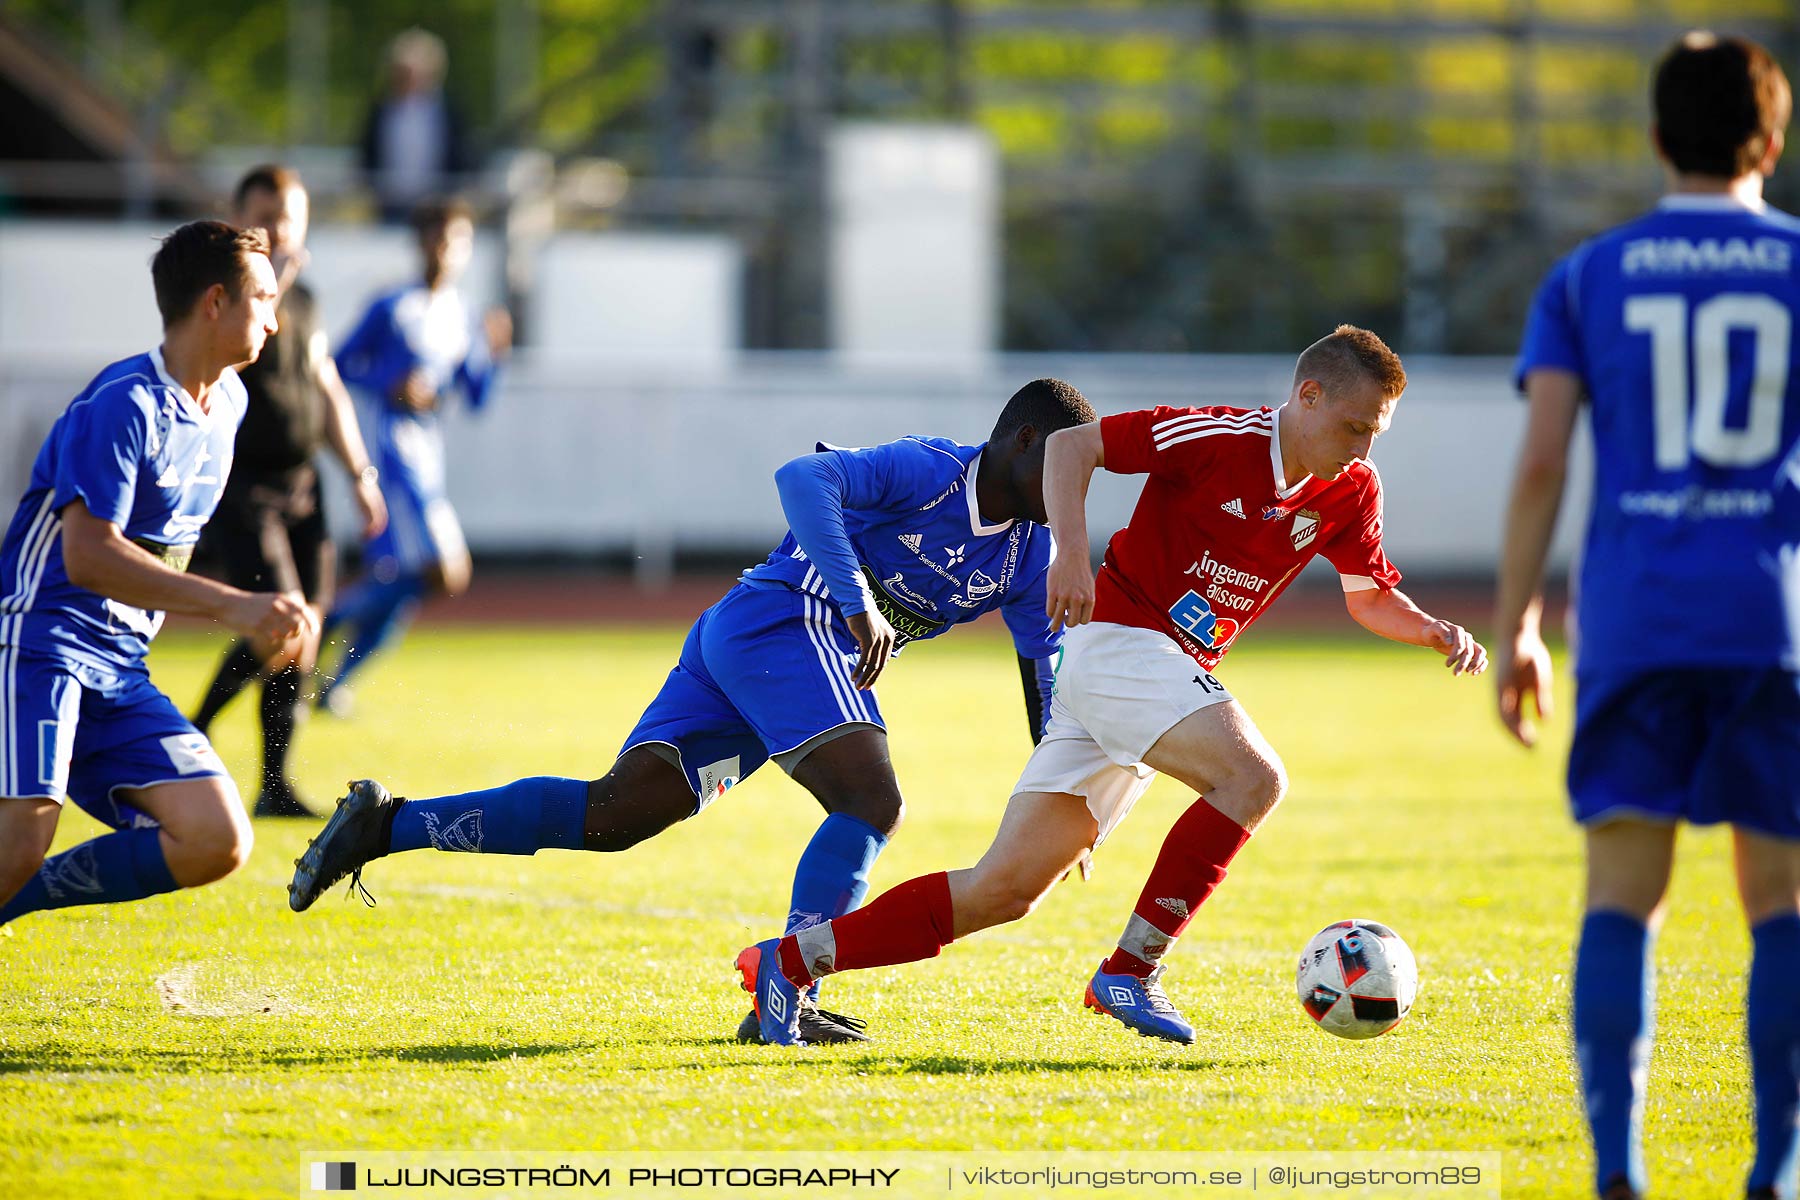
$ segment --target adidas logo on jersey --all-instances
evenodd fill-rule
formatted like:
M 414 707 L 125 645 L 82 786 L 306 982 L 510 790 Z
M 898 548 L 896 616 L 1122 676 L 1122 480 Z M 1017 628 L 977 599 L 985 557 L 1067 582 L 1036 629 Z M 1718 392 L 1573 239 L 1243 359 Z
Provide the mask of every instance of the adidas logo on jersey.
M 922 535 L 916 533 L 900 535 L 898 539 L 905 549 L 916 554 L 922 549 Z
M 1219 506 L 1223 511 L 1241 519 L 1247 519 L 1245 512 L 1242 505 L 1241 498 L 1235 498 Z
M 170 466 L 156 482 L 156 487 L 165 489 L 177 487 L 181 482 L 181 477 L 175 466 Z

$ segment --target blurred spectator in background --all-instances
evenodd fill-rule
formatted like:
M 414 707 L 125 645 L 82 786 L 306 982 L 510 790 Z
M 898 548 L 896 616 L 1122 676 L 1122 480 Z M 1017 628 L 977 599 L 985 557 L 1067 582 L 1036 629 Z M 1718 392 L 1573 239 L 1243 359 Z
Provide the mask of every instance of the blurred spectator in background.
M 387 91 L 370 110 L 362 138 L 361 161 L 367 183 L 376 195 L 383 221 L 400 222 L 407 220 L 415 206 L 425 198 L 452 190 L 468 165 L 463 125 L 442 89 L 448 56 L 442 39 L 424 29 L 410 28 L 398 35 L 389 47 Z
M 278 331 L 268 339 L 258 360 L 238 368 L 249 403 L 236 437 L 233 466 L 204 543 L 228 584 L 248 592 L 301 594 L 319 616 L 331 605 L 337 552 L 328 534 L 314 457 L 328 445 L 351 476 L 366 539 L 378 535 L 386 524 L 386 506 L 357 422 L 353 402 L 340 379 L 310 291 L 295 280 L 306 262 L 309 198 L 298 174 L 284 166 L 262 165 L 245 174 L 233 194 L 233 223 L 265 232 L 280 293 Z M 309 816 L 285 769 L 296 727 L 303 674 L 311 670 L 319 645 L 314 635 L 284 642 L 243 637 L 226 654 L 192 722 L 204 734 L 218 715 L 251 681 L 261 678 L 262 779 L 253 809 L 256 816 Z

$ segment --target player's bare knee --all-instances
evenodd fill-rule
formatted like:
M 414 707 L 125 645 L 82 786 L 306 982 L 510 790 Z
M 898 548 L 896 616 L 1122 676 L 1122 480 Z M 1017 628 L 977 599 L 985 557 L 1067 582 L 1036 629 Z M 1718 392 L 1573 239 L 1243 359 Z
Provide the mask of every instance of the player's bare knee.
M 1289 780 L 1284 764 L 1278 757 L 1271 755 L 1263 763 L 1264 773 L 1262 778 L 1267 805 L 1265 813 L 1272 811 L 1286 796 L 1289 786 Z
M 647 840 L 694 814 L 698 805 L 685 777 L 678 769 L 638 747 L 628 751 L 606 775 L 589 783 L 582 848 L 595 852 L 620 852 Z
M 254 845 L 254 834 L 249 820 L 229 818 L 209 826 L 201 840 L 194 865 L 200 872 L 209 876 L 208 882 L 225 878 L 247 863 Z
M 957 904 L 956 924 L 960 934 L 1021 920 L 1032 913 L 1054 884 L 1013 869 L 986 871 L 977 866 L 972 873 L 966 897 Z
M 229 799 L 197 820 L 169 833 L 174 844 L 169 847 L 170 867 L 178 882 L 185 887 L 196 887 L 225 878 L 248 862 L 254 843 L 253 827 L 234 791 Z
M 1762 890 L 1742 888 L 1740 892 L 1746 924 L 1752 928 L 1776 917 L 1800 914 L 1800 899 L 1791 888 L 1773 888 Z
M 1253 828 L 1271 814 L 1285 796 L 1289 784 L 1284 766 L 1278 757 L 1271 753 L 1246 759 L 1243 769 L 1235 780 L 1239 813 L 1247 828 Z
M 0 903 L 4 903 L 35 874 L 48 854 L 56 832 L 56 812 L 44 810 L 50 802 L 30 800 L 0 800 Z
M 955 925 L 959 937 L 984 929 L 1015 921 L 1030 911 L 1031 900 L 1027 897 L 1022 904 L 1019 897 L 1001 881 L 981 880 L 955 901 Z
M 23 837 L 16 840 L 0 843 L 0 905 L 12 897 L 37 872 L 48 853 L 49 839 L 41 840 L 35 837 Z
M 429 581 L 435 590 L 449 597 L 460 596 L 468 590 L 472 577 L 472 563 L 468 558 L 457 556 L 447 558 L 433 565 L 429 572 Z
M 994 924 L 1010 923 L 1024 919 L 1034 911 L 1047 893 L 1047 889 L 1040 888 L 1033 883 L 1014 879 L 1008 882 L 1007 886 L 999 893 L 993 906 Z
M 1659 880 L 1653 877 L 1634 879 L 1590 874 L 1585 905 L 1588 912 L 1620 912 L 1651 926 L 1660 925 L 1666 894 L 1666 879 Z
M 898 792 L 882 790 L 874 792 L 859 791 L 827 804 L 828 812 L 853 817 L 866 823 L 887 839 L 894 837 L 905 817 L 905 804 Z

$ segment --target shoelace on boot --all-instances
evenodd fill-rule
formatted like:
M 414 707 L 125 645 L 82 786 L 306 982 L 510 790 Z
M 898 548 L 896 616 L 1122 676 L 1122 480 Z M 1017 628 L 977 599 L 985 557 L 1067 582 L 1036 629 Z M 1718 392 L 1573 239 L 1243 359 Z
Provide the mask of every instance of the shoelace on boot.
M 1178 1011 L 1166 994 L 1161 985 L 1160 981 L 1166 969 L 1164 965 L 1158 965 L 1144 981 L 1143 986 L 1150 1009 L 1153 1013 L 1163 1016 L 1179 1016 Z

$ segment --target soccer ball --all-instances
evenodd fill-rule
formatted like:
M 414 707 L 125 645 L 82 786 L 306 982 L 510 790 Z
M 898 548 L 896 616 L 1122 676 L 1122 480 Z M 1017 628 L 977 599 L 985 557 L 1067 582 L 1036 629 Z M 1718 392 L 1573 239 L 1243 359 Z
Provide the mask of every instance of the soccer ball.
M 1417 991 L 1417 967 L 1411 950 L 1391 928 L 1373 921 L 1352 918 L 1329 925 L 1312 938 L 1300 955 L 1296 977 L 1297 994 L 1303 1008 L 1323 1031 L 1345 1039 L 1360 1040 L 1376 1037 L 1395 1027 L 1408 1013 Z

